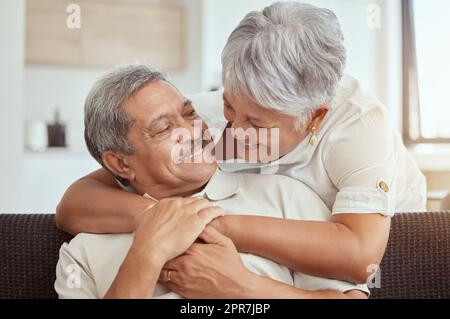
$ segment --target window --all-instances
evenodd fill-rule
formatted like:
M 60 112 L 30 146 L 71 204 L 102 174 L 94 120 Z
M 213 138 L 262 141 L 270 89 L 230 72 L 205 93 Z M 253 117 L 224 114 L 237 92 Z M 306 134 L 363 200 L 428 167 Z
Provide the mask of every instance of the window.
M 406 143 L 450 143 L 450 100 L 448 96 L 450 92 L 450 0 L 402 0 L 403 22 L 403 39 L 404 119 L 404 137 Z

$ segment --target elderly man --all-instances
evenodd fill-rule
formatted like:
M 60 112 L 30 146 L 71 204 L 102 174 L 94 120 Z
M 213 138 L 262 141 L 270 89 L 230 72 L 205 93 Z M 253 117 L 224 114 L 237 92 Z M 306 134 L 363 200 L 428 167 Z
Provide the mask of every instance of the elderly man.
M 213 154 L 207 152 L 211 140 L 203 141 L 202 147 L 195 147 L 199 134 L 207 132 L 207 126 L 202 126 L 201 132 L 194 130 L 194 121 L 198 119 L 193 107 L 162 74 L 142 65 L 120 67 L 97 82 L 87 98 L 85 110 L 85 138 L 89 151 L 98 162 L 132 191 L 152 199 L 157 202 L 139 216 L 135 232 L 131 234 L 118 234 L 98 235 L 82 233 L 61 247 L 55 289 L 61 298 L 175 298 L 180 296 L 171 291 L 183 292 L 183 282 L 176 270 L 176 256 L 193 254 L 200 245 L 213 247 L 209 253 L 222 255 L 209 259 L 208 249 L 200 257 L 204 264 L 228 279 L 220 297 L 239 298 L 323 298 L 366 297 L 367 286 L 302 274 L 268 259 L 245 253 L 238 254 L 232 242 L 209 224 L 214 218 L 226 214 L 260 215 L 277 218 L 326 221 L 331 213 L 320 199 L 302 183 L 284 176 L 227 173 L 219 170 Z M 204 297 L 219 297 L 212 295 L 184 295 L 189 298 Z M 191 135 L 173 133 L 181 129 Z M 286 255 L 299 253 L 292 249 Z

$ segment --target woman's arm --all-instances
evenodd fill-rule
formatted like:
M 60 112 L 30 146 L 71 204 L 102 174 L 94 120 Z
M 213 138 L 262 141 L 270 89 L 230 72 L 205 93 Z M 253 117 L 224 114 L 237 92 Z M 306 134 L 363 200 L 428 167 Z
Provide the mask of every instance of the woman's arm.
M 208 225 L 200 236 L 206 244 L 194 244 L 187 250 L 185 254 L 170 261 L 165 265 L 161 273 L 160 280 L 165 283 L 168 288 L 184 297 L 189 299 L 196 298 L 273 299 L 285 298 L 296 299 L 312 299 L 317 298 L 321 299 L 368 298 L 364 291 L 352 290 L 344 293 L 336 290 L 311 291 L 300 289 L 278 281 L 252 273 L 244 266 L 232 241 Z
M 213 226 L 232 240 L 240 252 L 247 252 L 264 257 L 306 274 L 322 277 L 333 278 L 356 283 L 366 283 L 368 278 L 372 273 L 368 271 L 370 265 L 379 265 L 384 254 L 390 230 L 390 218 L 377 214 L 348 214 L 344 215 L 334 215 L 329 222 L 287 220 L 283 219 L 254 216 L 223 216 L 212 223 Z
M 99 169 L 75 182 L 67 189 L 56 210 L 56 223 L 59 228 L 74 235 L 81 232 L 98 233 L 124 233 L 133 232 L 135 227 L 135 217 L 147 207 L 152 201 L 136 194 L 127 192 L 121 189 L 111 174 L 103 169 Z

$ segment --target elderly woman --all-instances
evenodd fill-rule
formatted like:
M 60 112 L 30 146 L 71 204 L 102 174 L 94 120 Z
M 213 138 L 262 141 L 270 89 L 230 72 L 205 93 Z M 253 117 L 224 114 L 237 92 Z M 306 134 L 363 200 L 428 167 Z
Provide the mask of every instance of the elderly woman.
M 268 162 L 258 157 L 261 163 L 225 162 L 220 167 L 226 171 L 232 171 L 286 175 L 303 182 L 318 194 L 332 212 L 329 221 L 294 221 L 255 216 L 223 216 L 210 224 L 233 241 L 239 251 L 259 255 L 307 274 L 359 283 L 366 282 L 374 265 L 378 265 L 382 259 L 389 234 L 391 216 L 397 211 L 421 211 L 425 209 L 426 186 L 424 178 L 405 148 L 400 138 L 389 126 L 385 109 L 378 100 L 363 92 L 357 81 L 343 74 L 346 56 L 341 29 L 333 12 L 306 4 L 283 2 L 273 4 L 262 11 L 249 13 L 231 34 L 222 55 L 224 91 L 224 114 L 230 128 L 278 129 L 277 138 L 271 138 L 272 144 L 264 141 L 268 138 L 257 135 L 252 142 L 225 129 L 221 143 L 233 139 L 244 148 L 238 155 L 247 159 L 264 148 L 273 148 L 275 139 L 277 155 Z M 134 231 L 135 217 L 150 203 L 138 195 L 123 191 L 112 176 L 104 170 L 99 170 L 75 182 L 67 191 L 58 208 L 57 221 L 60 227 L 72 233 L 85 232 L 103 233 Z M 220 271 L 203 263 L 193 254 L 175 260 L 166 267 L 178 271 L 178 280 L 186 284 L 180 294 L 196 295 L 196 292 L 218 296 L 230 282 L 217 274 L 236 276 L 225 264 Z

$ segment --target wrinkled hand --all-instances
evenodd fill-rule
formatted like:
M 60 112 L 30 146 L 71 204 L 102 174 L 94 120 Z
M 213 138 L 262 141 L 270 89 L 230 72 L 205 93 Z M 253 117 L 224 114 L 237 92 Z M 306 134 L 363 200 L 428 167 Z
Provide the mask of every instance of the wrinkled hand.
M 214 227 L 207 226 L 200 237 L 205 243 L 195 243 L 187 250 L 185 254 L 170 261 L 164 266 L 160 276 L 160 281 L 164 283 L 170 289 L 185 298 L 244 298 L 251 297 L 250 289 L 252 282 L 257 276 L 245 268 L 235 247 L 232 241 L 218 232 Z
M 224 212 L 220 207 L 214 206 L 206 199 L 186 198 L 172 198 L 170 199 L 163 199 L 143 213 L 135 220 L 137 224 L 134 239 L 133 245 L 140 248 L 144 254 L 156 254 L 165 262 L 174 258 L 186 251 L 194 242 L 203 231 L 208 223 L 218 216 L 222 216 Z

